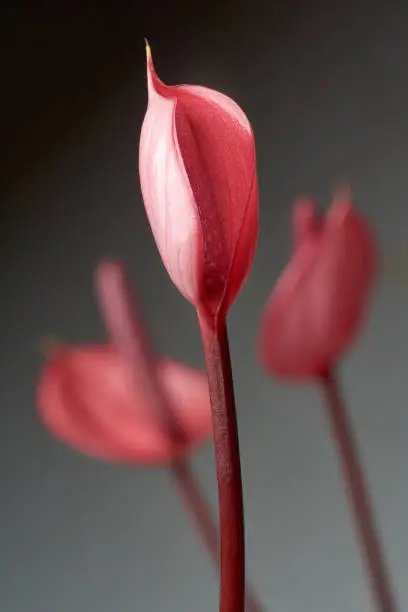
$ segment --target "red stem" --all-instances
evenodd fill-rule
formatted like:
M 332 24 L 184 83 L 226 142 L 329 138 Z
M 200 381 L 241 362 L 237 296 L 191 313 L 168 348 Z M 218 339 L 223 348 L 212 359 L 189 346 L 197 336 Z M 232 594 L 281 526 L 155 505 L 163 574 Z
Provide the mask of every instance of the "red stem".
M 208 551 L 212 560 L 218 565 L 219 546 L 218 545 L 218 533 L 207 504 L 197 484 L 197 481 L 188 462 L 184 460 L 174 462 L 171 466 L 171 473 L 187 508 Z
M 244 612 L 245 604 L 245 543 L 243 497 L 237 423 L 228 337 L 225 320 L 215 330 L 208 328 L 204 322 L 200 322 L 208 377 L 213 417 L 215 451 L 217 470 L 221 540 L 220 563 L 221 572 L 220 583 L 220 612 Z
M 219 568 L 219 538 L 217 529 L 210 509 L 197 483 L 197 479 L 194 475 L 188 462 L 184 460 L 180 461 L 174 462 L 170 468 L 175 482 L 179 489 L 181 495 L 195 525 L 208 552 L 215 567 Z M 262 607 L 255 593 L 249 584 L 246 585 L 246 608 L 247 612 L 262 612 Z
M 134 369 L 134 375 L 137 379 L 137 383 L 144 384 L 161 424 L 174 440 L 182 443 L 185 433 L 167 403 L 156 377 L 155 360 L 151 352 L 150 345 L 142 327 L 140 314 L 122 265 L 114 263 L 104 263 L 99 267 L 97 277 L 97 289 L 100 307 L 112 339 L 118 349 L 131 363 L 135 363 L 138 367 Z M 186 460 L 179 460 L 169 465 L 169 470 L 212 560 L 217 568 L 219 567 L 219 539 L 217 530 L 211 511 L 192 471 Z M 247 587 L 247 612 L 262 612 L 262 608 L 253 590 Z M 241 608 L 233 609 L 238 612 Z
M 344 402 L 335 375 L 331 372 L 327 372 L 322 378 L 322 385 L 326 401 L 327 411 L 334 438 L 336 442 L 351 509 L 355 520 L 355 525 L 365 564 L 367 576 L 373 592 L 374 601 L 378 612 L 397 612 L 398 608 L 391 584 L 386 562 L 375 523 L 372 506 L 364 477 L 363 469 L 358 454 L 357 446 Z

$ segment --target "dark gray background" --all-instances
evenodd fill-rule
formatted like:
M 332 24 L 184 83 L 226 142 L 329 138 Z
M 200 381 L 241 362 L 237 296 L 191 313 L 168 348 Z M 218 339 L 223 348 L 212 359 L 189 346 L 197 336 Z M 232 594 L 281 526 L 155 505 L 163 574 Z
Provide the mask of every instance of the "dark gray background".
M 164 471 L 117 467 L 88 460 L 53 441 L 37 420 L 34 395 L 41 359 L 36 349 L 42 334 L 52 333 L 70 342 L 99 340 L 104 337 L 92 290 L 92 268 L 101 256 L 122 256 L 129 266 L 159 350 L 198 365 L 203 363 L 193 308 L 175 291 L 161 264 L 146 221 L 136 172 L 137 144 L 146 102 L 143 36 L 149 36 L 159 74 L 165 81 L 201 83 L 228 93 L 242 105 L 253 123 L 257 139 L 261 204 L 260 241 L 253 272 L 229 319 L 241 437 L 250 571 L 269 612 L 362 612 L 371 610 L 332 447 L 317 390 L 307 387 L 291 388 L 265 378 L 254 358 L 254 339 L 261 307 L 289 253 L 289 218 L 292 199 L 303 192 L 316 194 L 327 204 L 333 182 L 349 179 L 362 210 L 373 220 L 385 252 L 405 247 L 408 217 L 408 6 L 406 2 L 357 1 L 160 3 L 146 1 L 143 5 L 118 3 L 114 9 L 42 3 L 39 8 L 1 6 L 2 69 L 1 293 L 2 371 L 0 390 L 0 609 L 5 612 L 149 612 L 153 611 L 204 612 L 217 609 L 217 581 Z M 380 285 L 366 334 L 341 368 L 403 610 L 408 610 L 408 378 L 407 288 L 384 281 Z M 217 497 L 211 444 L 193 458 L 214 506 Z

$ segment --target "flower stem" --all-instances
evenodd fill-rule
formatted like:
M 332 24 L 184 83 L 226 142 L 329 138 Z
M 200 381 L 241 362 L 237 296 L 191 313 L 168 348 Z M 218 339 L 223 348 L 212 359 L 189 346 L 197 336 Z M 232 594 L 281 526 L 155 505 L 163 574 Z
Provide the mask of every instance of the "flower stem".
M 215 567 L 219 568 L 219 539 L 218 532 L 211 511 L 207 502 L 198 485 L 197 478 L 192 471 L 191 466 L 186 460 L 180 460 L 173 463 L 170 469 L 186 508 L 189 512 L 199 534 L 213 562 Z M 255 593 L 249 584 L 246 585 L 246 608 L 247 612 L 262 612 L 262 607 Z
M 205 322 L 200 321 L 203 344 L 210 390 L 213 417 L 215 452 L 217 469 L 221 548 L 220 553 L 220 612 L 244 612 L 245 604 L 245 542 L 243 498 L 237 422 L 227 328 L 225 320 L 213 330 L 207 326 Z
M 327 371 L 321 381 L 326 401 L 327 411 L 334 439 L 336 443 L 352 513 L 354 514 L 355 525 L 365 563 L 367 576 L 373 593 L 373 598 L 378 612 L 397 612 L 398 609 L 380 540 L 376 526 L 370 497 L 365 482 L 363 470 L 359 457 L 356 443 L 345 405 L 340 392 L 339 385 L 333 372 Z
M 212 560 L 218 565 L 218 556 L 219 552 L 218 533 L 205 499 L 198 486 L 196 478 L 189 463 L 185 459 L 172 462 L 170 470 L 184 503 L 192 518 Z

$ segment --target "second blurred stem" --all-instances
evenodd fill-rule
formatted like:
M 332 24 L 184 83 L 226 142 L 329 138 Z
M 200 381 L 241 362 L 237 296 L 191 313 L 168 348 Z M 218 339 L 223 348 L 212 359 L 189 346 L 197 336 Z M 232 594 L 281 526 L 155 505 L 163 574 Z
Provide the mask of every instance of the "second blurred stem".
M 357 535 L 367 576 L 373 597 L 373 601 L 377 612 L 398 612 L 399 609 L 393 587 L 386 558 L 383 550 L 365 477 L 351 423 L 336 375 L 332 370 L 322 373 L 321 384 L 326 402 L 327 412 L 338 454 L 348 497 L 350 508 L 354 521 Z

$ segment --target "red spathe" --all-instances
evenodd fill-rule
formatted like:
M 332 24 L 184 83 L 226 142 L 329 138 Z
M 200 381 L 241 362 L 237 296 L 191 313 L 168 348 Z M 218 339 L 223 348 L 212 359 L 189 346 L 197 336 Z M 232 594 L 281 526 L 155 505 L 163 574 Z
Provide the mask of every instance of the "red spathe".
M 372 287 L 376 276 L 378 262 L 375 237 L 367 223 L 356 211 L 347 196 L 336 199 L 323 219 L 317 216 L 313 201 L 305 199 L 296 204 L 293 216 L 294 252 L 271 294 L 261 319 L 258 342 L 258 353 L 260 361 L 266 370 L 278 377 L 297 379 L 315 378 L 323 373 L 335 363 L 356 337 L 367 309 Z
M 256 169 L 255 143 L 251 126 L 245 114 L 235 102 L 223 94 L 201 86 L 165 86 L 155 73 L 149 52 L 147 64 L 149 101 L 140 139 L 139 168 L 142 191 L 146 209 L 155 239 L 164 263 L 175 285 L 195 306 L 202 317 L 211 323 L 218 315 L 224 317 L 246 279 L 252 263 L 258 236 L 258 189 Z

